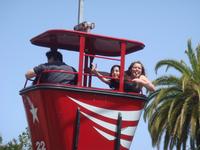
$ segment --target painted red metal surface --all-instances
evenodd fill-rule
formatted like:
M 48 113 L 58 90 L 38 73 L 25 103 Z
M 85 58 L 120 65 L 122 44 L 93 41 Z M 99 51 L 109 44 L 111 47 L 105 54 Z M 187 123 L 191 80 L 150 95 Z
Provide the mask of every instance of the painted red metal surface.
M 146 46 L 142 42 L 131 40 L 121 38 L 117 38 L 106 36 L 96 34 L 77 31 L 67 30 L 55 29 L 53 30 L 49 30 L 31 39 L 31 43 L 35 45 L 47 47 L 55 47 L 59 49 L 63 49 L 68 50 L 75 51 L 79 52 L 80 46 L 80 38 L 83 37 L 85 38 L 85 52 L 91 54 L 106 56 L 120 56 L 121 54 L 121 42 L 125 42 L 126 44 L 126 54 L 132 53 L 142 49 Z
M 28 122 L 30 128 L 33 147 L 34 150 L 36 150 L 39 148 L 46 148 L 46 150 L 73 150 L 73 141 L 75 134 L 75 130 L 76 116 L 77 108 L 80 108 L 80 131 L 78 139 L 78 150 L 114 150 L 115 147 L 117 116 L 119 112 L 122 114 L 122 126 L 120 144 L 120 150 L 128 150 L 134 135 L 135 130 L 137 126 L 144 103 L 144 100 L 139 99 L 140 97 L 134 99 L 129 97 L 122 97 L 114 95 L 72 91 L 65 90 L 47 89 L 36 89 L 25 92 L 22 92 L 23 102 L 24 104 Z
M 80 39 L 80 43 L 79 41 L 80 45 L 79 58 L 79 69 L 78 74 L 79 72 L 78 77 L 78 86 L 80 87 L 82 84 L 82 80 L 83 76 L 82 78 L 83 69 L 84 57 L 85 41 L 85 37 L 81 36 Z
M 123 92 L 124 86 L 124 72 L 125 68 L 124 70 L 125 62 L 125 58 L 126 48 L 126 44 L 127 43 L 123 42 L 121 44 L 121 54 L 120 69 L 120 80 L 119 91 Z

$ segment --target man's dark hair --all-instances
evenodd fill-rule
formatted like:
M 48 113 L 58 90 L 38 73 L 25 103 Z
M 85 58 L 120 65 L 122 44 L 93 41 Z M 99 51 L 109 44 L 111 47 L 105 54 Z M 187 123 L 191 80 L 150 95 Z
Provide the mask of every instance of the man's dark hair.
M 48 51 L 46 54 L 46 55 L 48 59 L 53 58 L 54 60 L 55 61 L 59 61 L 63 62 L 63 58 L 61 53 L 57 51 Z

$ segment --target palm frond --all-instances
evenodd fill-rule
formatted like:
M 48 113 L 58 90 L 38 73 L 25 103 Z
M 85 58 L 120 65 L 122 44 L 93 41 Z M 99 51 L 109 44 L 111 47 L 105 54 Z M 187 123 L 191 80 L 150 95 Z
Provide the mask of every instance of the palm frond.
M 196 48 L 196 52 L 198 65 L 200 71 L 200 43 Z
M 184 102 L 183 106 L 181 110 L 180 117 L 181 117 L 180 120 L 180 126 L 178 136 L 180 139 L 181 137 L 184 132 L 183 131 L 184 126 L 185 128 L 184 124 L 186 123 L 186 118 L 187 120 L 188 114 L 192 111 L 190 110 L 191 106 L 191 100 L 192 96 L 189 96 L 189 98 L 188 96 Z
M 191 40 L 188 40 L 188 45 L 187 43 L 188 47 L 187 50 L 184 52 L 186 53 L 188 57 L 193 70 L 194 71 L 198 70 L 196 69 L 197 67 L 197 60 L 195 56 L 195 54 L 192 47 Z
M 179 99 L 181 98 L 179 97 L 183 97 L 182 96 L 181 94 L 177 94 L 173 99 L 171 104 L 169 110 L 167 118 L 168 122 L 168 128 L 170 131 L 173 130 L 176 119 L 179 114 L 180 114 L 182 105 L 183 105 L 183 101 Z
M 195 52 L 192 48 L 191 44 L 191 40 L 189 40 L 188 43 L 188 49 L 186 51 L 186 55 L 187 53 L 192 69 L 193 73 L 192 76 L 193 74 L 193 79 L 199 82 L 200 82 L 200 75 L 199 77 L 200 71 L 200 48 L 198 45 L 196 49 L 196 54 Z
M 191 70 L 188 66 L 184 65 L 185 63 L 180 62 L 176 60 L 170 59 L 165 59 L 167 60 L 162 60 L 157 63 L 155 67 L 155 71 L 157 74 L 158 69 L 164 66 L 167 66 L 166 71 L 171 67 L 175 69 L 180 72 L 180 73 L 185 74 L 189 76 L 190 76 L 192 71 Z
M 150 129 L 150 130 L 152 137 L 154 146 L 155 146 L 157 142 L 158 145 L 160 139 L 159 139 L 162 135 L 164 129 L 165 129 L 167 121 L 166 123 L 166 116 L 164 114 L 168 115 L 167 114 L 169 109 L 167 108 L 170 107 L 166 105 L 170 105 L 171 104 L 166 102 L 165 105 L 166 107 L 162 107 L 158 108 L 159 110 L 154 113 L 154 114 L 150 120 L 152 120 L 152 125 Z
M 196 138 L 197 127 L 198 117 L 198 112 L 197 114 L 198 110 L 198 106 L 197 108 L 198 105 L 197 105 L 195 106 L 194 106 L 192 110 L 190 123 L 191 127 L 190 134 L 191 138 L 194 139 Z
M 170 139 L 171 139 L 170 136 L 169 132 L 167 130 L 165 133 L 164 140 L 165 138 L 164 143 L 164 150 L 167 150 L 169 145 Z
M 180 116 L 181 110 L 182 107 L 184 102 L 183 101 L 179 101 L 179 98 L 177 97 L 175 97 L 173 101 L 174 102 L 175 100 L 175 105 L 174 109 L 170 110 L 171 112 L 170 111 L 167 117 L 169 118 L 167 118 L 168 122 L 169 130 L 171 133 L 174 132 L 175 126 L 177 122 L 177 118 Z
M 167 75 L 169 76 L 163 76 L 159 77 L 155 80 L 153 82 L 154 85 L 157 86 L 173 86 L 173 85 L 177 86 L 181 85 L 181 83 L 180 78 L 176 78 L 178 77 L 171 75 Z

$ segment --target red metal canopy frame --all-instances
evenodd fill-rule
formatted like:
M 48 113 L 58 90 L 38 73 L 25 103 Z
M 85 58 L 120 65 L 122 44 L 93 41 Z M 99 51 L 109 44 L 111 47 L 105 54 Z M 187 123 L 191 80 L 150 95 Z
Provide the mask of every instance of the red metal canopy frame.
M 47 47 L 55 47 L 61 49 L 69 50 L 74 51 L 79 51 L 81 45 L 80 44 L 81 37 L 85 39 L 85 53 L 86 53 L 105 56 L 121 56 L 121 43 L 126 43 L 126 50 L 125 54 L 127 54 L 135 52 L 144 48 L 145 45 L 142 43 L 137 41 L 120 38 L 117 38 L 95 34 L 84 32 L 69 30 L 49 30 L 31 39 L 31 43 L 35 45 Z M 87 51 L 90 50 L 92 51 Z

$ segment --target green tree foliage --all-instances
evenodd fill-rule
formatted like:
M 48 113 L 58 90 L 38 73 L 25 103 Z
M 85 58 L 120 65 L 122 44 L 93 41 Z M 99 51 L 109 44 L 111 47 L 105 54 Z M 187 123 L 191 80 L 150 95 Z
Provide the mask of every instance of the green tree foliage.
M 200 46 L 199 44 L 195 50 L 192 49 L 191 43 L 191 40 L 188 41 L 188 47 L 185 52 L 189 60 L 189 66 L 182 60 L 180 61 L 168 59 L 159 61 L 155 67 L 156 73 L 161 67 L 166 66 L 166 73 L 170 67 L 174 69 L 181 74 L 179 75 L 163 75 L 159 77 L 153 81 L 158 90 L 155 92 L 149 94 L 149 101 L 145 109 L 144 116 L 145 121 L 149 120 L 148 121 L 148 127 L 152 140 L 152 146 L 157 146 L 158 150 L 162 139 L 164 142 L 164 146 L 162 149 L 166 150 L 175 148 L 178 150 L 184 149 L 183 150 L 189 149 L 194 150 L 200 149 Z
M 0 136 L 0 150 L 32 150 L 32 148 L 30 136 L 28 129 L 27 127 L 26 130 L 27 131 L 22 132 L 18 137 L 18 139 L 14 139 L 9 142 L 6 144 L 1 144 L 3 143 L 3 139 L 1 135 Z
M 0 137 L 0 145 L 1 145 L 3 140 L 1 134 Z

